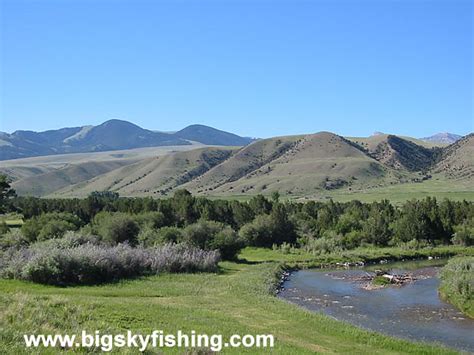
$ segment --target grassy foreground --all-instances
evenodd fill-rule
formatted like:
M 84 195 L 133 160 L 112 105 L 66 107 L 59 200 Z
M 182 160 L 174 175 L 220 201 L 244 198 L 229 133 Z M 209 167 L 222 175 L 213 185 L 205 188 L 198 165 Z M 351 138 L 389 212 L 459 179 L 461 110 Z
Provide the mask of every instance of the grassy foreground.
M 196 330 L 198 332 L 228 336 L 232 334 L 273 334 L 275 338 L 275 348 L 267 353 L 286 354 L 309 354 L 317 352 L 342 353 L 415 354 L 456 353 L 441 347 L 413 343 L 362 330 L 353 326 L 299 308 L 275 297 L 269 292 L 280 269 L 279 264 L 274 262 L 253 264 L 222 262 L 220 274 L 167 274 L 100 286 L 86 286 L 66 288 L 53 287 L 12 280 L 0 280 L 0 353 L 11 354 L 26 353 L 22 340 L 23 333 L 45 334 L 64 333 L 79 333 L 83 329 L 92 332 L 100 330 L 101 334 L 124 332 L 129 329 L 135 332 L 148 333 L 155 329 L 171 332 Z M 227 349 L 223 353 L 263 353 L 262 349 Z M 172 349 L 164 353 L 183 353 L 183 349 Z M 150 349 L 149 353 L 163 353 L 155 349 Z M 37 353 L 49 353 L 43 349 Z

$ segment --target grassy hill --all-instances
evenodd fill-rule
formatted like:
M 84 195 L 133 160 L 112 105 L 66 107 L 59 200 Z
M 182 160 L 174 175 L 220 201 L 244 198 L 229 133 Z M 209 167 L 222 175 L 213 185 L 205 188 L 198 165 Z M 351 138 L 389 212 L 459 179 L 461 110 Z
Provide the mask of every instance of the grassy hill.
M 212 191 L 224 184 L 234 182 L 259 169 L 270 162 L 286 153 L 289 150 L 303 137 L 301 136 L 289 136 L 259 140 L 239 150 L 232 157 L 191 182 L 185 185 L 186 188 L 199 193 L 207 191 Z
M 67 197 L 76 196 L 86 196 L 93 191 L 111 190 L 126 196 L 167 196 L 179 188 L 185 188 L 196 194 L 220 197 L 244 198 L 257 194 L 270 194 L 275 191 L 288 198 L 334 199 L 359 198 L 369 200 L 391 197 L 403 200 L 417 195 L 421 197 L 436 193 L 440 197 L 461 197 L 474 198 L 472 183 L 474 172 L 474 139 L 472 134 L 451 145 L 443 147 L 411 138 L 383 134 L 365 138 L 345 138 L 329 132 L 321 132 L 315 134 L 278 137 L 258 140 L 242 148 L 222 147 L 212 148 L 200 145 L 134 149 L 118 151 L 50 156 L 4 161 L 0 163 L 0 172 L 9 174 L 15 181 L 14 186 L 20 194 Z
M 8 176 L 14 181 L 13 185 L 20 195 L 27 195 L 44 196 L 54 193 L 59 190 L 78 183 L 86 184 L 90 180 L 118 168 L 154 157 L 161 156 L 176 152 L 197 149 L 204 146 L 199 144 L 192 145 L 157 147 L 90 153 L 82 153 L 55 155 L 0 161 L 0 173 Z
M 130 196 L 155 195 L 163 195 L 169 192 L 174 188 L 191 180 L 195 177 L 200 175 L 229 157 L 233 152 L 233 148 L 202 148 L 189 151 L 181 152 L 145 159 L 135 163 L 124 166 L 90 180 L 56 191 L 53 195 L 58 196 L 86 196 L 93 191 L 102 191 L 106 190 L 119 192 L 121 195 Z
M 418 140 L 402 138 L 394 135 L 378 135 L 364 139 L 352 138 L 352 141 L 361 146 L 372 157 L 387 166 L 396 170 L 419 171 L 426 170 L 432 166 L 439 153 L 440 147 L 433 146 L 429 148 L 427 145 Z
M 470 134 L 443 150 L 441 159 L 434 167 L 433 172 L 444 174 L 447 178 L 456 179 L 472 180 L 474 177 L 474 134 Z
M 246 194 L 267 193 L 278 191 L 283 194 L 301 196 L 339 188 L 345 186 L 360 186 L 373 183 L 381 179 L 389 178 L 391 174 L 379 163 L 365 154 L 363 150 L 340 136 L 327 132 L 322 132 L 310 135 L 273 138 L 257 142 L 246 147 L 219 166 L 211 170 L 199 178 L 184 186 L 199 193 L 211 194 Z
M 18 194 L 24 195 L 45 196 L 65 187 L 84 181 L 86 181 L 96 176 L 101 175 L 125 165 L 130 164 L 130 161 L 124 160 L 114 160 L 116 161 L 90 162 L 68 165 L 62 168 L 40 174 L 27 177 L 14 182 L 12 185 Z

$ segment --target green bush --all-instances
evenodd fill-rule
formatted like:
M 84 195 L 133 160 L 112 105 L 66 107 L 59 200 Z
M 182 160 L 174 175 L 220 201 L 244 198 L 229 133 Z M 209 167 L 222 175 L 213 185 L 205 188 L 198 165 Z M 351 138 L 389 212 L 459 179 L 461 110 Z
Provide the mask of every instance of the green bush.
M 248 246 L 260 246 L 269 247 L 275 243 L 272 237 L 272 233 L 273 225 L 271 217 L 268 215 L 260 215 L 255 218 L 252 222 L 246 224 L 240 229 L 239 234 Z
M 216 234 L 210 244 L 210 249 L 215 249 L 219 250 L 222 258 L 226 260 L 231 260 L 235 258 L 239 252 L 244 246 L 244 244 L 235 231 L 227 226 Z
M 344 251 L 342 239 L 343 237 L 333 231 L 326 231 L 323 237 L 319 238 L 310 238 L 304 248 L 307 251 L 317 255 L 322 254 L 326 254 L 336 252 Z
M 6 234 L 10 229 L 6 223 L 6 222 L 2 220 L 1 222 L 0 220 L 0 236 Z
M 166 219 L 163 213 L 158 211 L 154 211 L 150 212 L 146 212 L 133 215 L 131 216 L 140 227 L 142 229 L 145 227 L 149 227 L 153 229 L 157 229 L 162 227 L 166 225 Z
M 189 225 L 183 230 L 181 241 L 187 244 L 206 250 L 213 250 L 218 249 L 224 259 L 233 259 L 243 246 L 243 244 L 234 230 L 230 227 L 222 223 L 211 221 L 199 221 L 199 222 Z
M 130 215 L 123 213 L 106 213 L 102 212 L 97 214 L 93 222 L 93 231 L 99 235 L 106 242 L 111 245 L 114 245 L 120 243 L 127 242 L 132 245 L 136 244 L 138 234 L 140 230 L 138 225 Z
M 463 224 L 455 226 L 454 229 L 455 231 L 454 236 L 451 240 L 453 244 L 466 246 L 470 246 L 474 245 L 474 218 L 472 219 L 464 222 Z
M 240 229 L 239 234 L 248 246 L 265 247 L 272 247 L 273 243 L 279 245 L 285 242 L 290 243 L 295 243 L 297 239 L 296 229 L 292 221 L 289 220 L 287 214 L 284 209 L 283 205 L 279 203 L 275 205 L 270 214 L 265 214 L 257 216 L 252 222 L 246 224 Z
M 163 227 L 158 229 L 154 229 L 150 227 L 146 227 L 141 229 L 140 233 L 138 235 L 137 239 L 140 245 L 147 247 L 149 247 L 171 243 L 176 243 L 177 241 L 182 239 L 182 229 L 175 227 Z
M 37 217 L 34 217 L 26 221 L 21 228 L 21 230 L 26 239 L 32 242 L 39 240 L 45 240 L 55 238 L 60 238 L 64 235 L 66 231 L 73 230 L 71 231 L 78 230 L 83 224 L 80 218 L 71 213 L 61 212 L 62 213 L 55 212 L 50 213 L 44 213 Z

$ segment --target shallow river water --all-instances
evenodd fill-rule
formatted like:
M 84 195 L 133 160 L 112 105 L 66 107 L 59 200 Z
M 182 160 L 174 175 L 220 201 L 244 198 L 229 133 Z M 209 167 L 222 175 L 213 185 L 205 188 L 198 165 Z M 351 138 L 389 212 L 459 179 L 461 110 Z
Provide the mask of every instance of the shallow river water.
M 443 261 L 434 260 L 430 262 L 411 262 L 381 265 L 349 270 L 304 270 L 293 272 L 288 280 L 283 285 L 284 289 L 280 292 L 279 297 L 302 306 L 310 310 L 323 313 L 337 319 L 346 321 L 359 326 L 395 336 L 419 341 L 443 343 L 447 346 L 474 353 L 474 320 L 465 316 L 454 307 L 439 298 L 437 290 L 439 285 L 438 272 Z M 395 273 L 410 272 L 419 279 L 414 282 L 400 287 L 391 286 L 373 290 L 367 290 L 362 287 L 365 283 L 353 279 L 364 275 L 377 268 L 390 269 Z

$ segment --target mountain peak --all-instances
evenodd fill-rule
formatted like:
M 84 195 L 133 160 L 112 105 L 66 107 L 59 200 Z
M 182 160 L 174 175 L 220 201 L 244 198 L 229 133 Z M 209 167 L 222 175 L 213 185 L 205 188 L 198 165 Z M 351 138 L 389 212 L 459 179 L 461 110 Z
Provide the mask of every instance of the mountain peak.
M 213 145 L 242 146 L 246 145 L 254 141 L 251 138 L 243 137 L 217 129 L 207 126 L 199 124 L 194 124 L 188 126 L 174 134 L 180 138 L 192 141 L 197 141 L 204 144 Z
M 17 131 L 11 134 L 1 134 L 0 155 L 0 160 L 12 159 L 45 155 L 104 151 L 164 146 L 185 145 L 192 144 L 188 141 L 193 141 L 208 145 L 241 146 L 251 143 L 252 139 L 243 137 L 199 124 L 191 125 L 177 132 L 161 132 L 148 130 L 128 121 L 117 119 L 110 119 L 97 126 L 87 126 L 37 132 L 33 131 Z
M 441 132 L 428 137 L 422 138 L 420 139 L 427 142 L 433 142 L 446 144 L 450 144 L 454 143 L 463 137 L 460 135 L 455 134 L 447 132 Z

